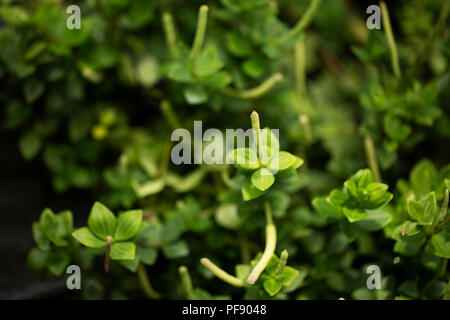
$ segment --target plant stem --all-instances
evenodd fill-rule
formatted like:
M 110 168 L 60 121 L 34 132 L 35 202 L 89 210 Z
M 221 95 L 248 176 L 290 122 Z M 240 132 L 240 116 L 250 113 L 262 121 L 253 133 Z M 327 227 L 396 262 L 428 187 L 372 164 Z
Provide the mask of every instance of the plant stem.
M 312 136 L 309 118 L 306 114 L 304 114 L 299 116 L 299 121 L 303 130 L 304 141 L 306 145 L 310 145 L 312 141 Z
M 439 16 L 436 24 L 427 38 L 422 48 L 416 57 L 416 58 L 413 64 L 415 66 L 417 66 L 430 50 L 430 48 L 436 37 L 443 28 L 449 12 L 450 1 L 448 0 L 443 0 Z
M 401 73 L 399 65 L 399 59 L 396 45 L 390 21 L 388 9 L 386 4 L 383 0 L 380 3 L 383 25 L 387 42 L 390 50 L 392 67 L 394 74 L 397 79 L 401 79 Z
M 110 272 L 109 271 L 110 260 L 110 256 L 111 246 L 112 238 L 111 236 L 107 236 L 106 239 L 106 244 L 107 244 L 105 257 L 104 268 L 106 273 Z
M 267 222 L 266 227 L 266 244 L 265 249 L 261 258 L 251 272 L 247 279 L 247 283 L 252 286 L 256 282 L 260 275 L 264 270 L 268 263 L 270 259 L 274 253 L 276 245 L 276 229 L 273 223 L 272 219 L 272 215 L 269 203 L 267 201 L 265 204 L 265 210 Z
M 160 107 L 164 116 L 172 128 L 174 130 L 181 127 L 180 126 L 177 116 L 173 110 L 171 103 L 167 100 L 163 100 L 160 105 Z
M 319 7 L 322 1 L 323 0 L 312 0 L 304 15 L 302 17 L 292 29 L 285 35 L 281 37 L 276 40 L 271 41 L 270 44 L 274 46 L 277 46 L 286 42 L 287 42 L 295 37 L 310 24 L 311 21 Z
M 368 163 L 373 175 L 376 182 L 381 182 L 381 177 L 376 157 L 376 153 L 373 141 L 370 136 L 366 135 L 365 138 L 365 149 Z
M 178 59 L 179 54 L 178 52 L 178 48 L 176 44 L 176 34 L 175 27 L 172 15 L 168 12 L 164 12 L 162 18 L 164 31 L 166 40 L 172 59 Z
M 206 5 L 202 5 L 199 10 L 196 32 L 193 44 L 190 53 L 190 60 L 191 62 L 195 59 L 202 47 L 206 30 L 207 20 L 208 10 L 208 6 Z
M 192 282 L 187 267 L 183 266 L 179 266 L 179 271 L 185 295 L 188 300 L 196 300 L 196 296 L 193 290 Z
M 445 220 L 444 220 L 447 214 L 449 199 L 449 191 L 450 190 L 446 189 L 444 194 L 443 201 L 440 214 L 438 218 L 436 219 L 435 223 L 432 228 L 433 231 L 432 234 L 436 234 L 438 233 L 444 228 L 445 224 L 449 221 L 450 217 Z
M 303 38 L 296 42 L 295 51 L 295 56 L 296 74 L 295 72 L 296 78 L 297 91 L 301 97 L 306 97 L 306 56 L 305 39 Z
M 144 264 L 140 263 L 137 273 L 138 279 L 142 289 L 148 298 L 153 299 L 161 299 L 162 295 L 154 290 L 149 280 Z
M 217 91 L 227 95 L 244 99 L 252 99 L 260 97 L 267 93 L 270 90 L 279 82 L 283 79 L 283 75 L 279 73 L 275 73 L 258 86 L 250 89 L 239 90 L 229 87 L 222 88 Z
M 209 270 L 217 277 L 231 285 L 238 287 L 242 287 L 244 284 L 242 280 L 229 274 L 217 266 L 208 259 L 207 258 L 203 258 L 200 260 L 203 265 Z
M 283 250 L 280 256 L 280 260 L 276 270 L 276 274 L 279 275 L 283 272 L 285 267 L 287 263 L 288 256 L 288 252 L 285 248 L 285 250 Z

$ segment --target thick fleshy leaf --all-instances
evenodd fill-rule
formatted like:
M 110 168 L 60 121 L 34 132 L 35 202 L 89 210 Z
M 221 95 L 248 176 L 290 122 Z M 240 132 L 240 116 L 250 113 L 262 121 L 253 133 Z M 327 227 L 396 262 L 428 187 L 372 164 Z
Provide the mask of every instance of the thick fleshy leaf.
M 111 249 L 111 254 L 110 252 L 111 259 L 116 260 L 133 260 L 135 256 L 135 254 L 136 248 L 134 243 L 130 242 L 117 242 L 112 244 Z
M 127 240 L 133 238 L 138 232 L 141 225 L 142 219 L 142 210 L 131 210 L 125 212 L 120 215 L 117 220 L 117 224 L 114 236 L 114 240 L 117 241 Z
M 260 190 L 254 186 L 251 182 L 250 178 L 247 178 L 243 183 L 241 189 L 242 195 L 244 200 L 247 201 L 257 198 L 263 195 L 265 192 Z
M 366 217 L 366 213 L 365 210 L 360 209 L 356 208 L 351 208 L 343 207 L 343 212 L 349 221 L 350 222 L 354 222 L 365 218 Z
M 431 241 L 431 248 L 434 254 L 440 257 L 450 259 L 450 236 L 449 234 L 445 234 L 445 231 L 444 231 L 432 236 Z
M 86 247 L 97 248 L 105 247 L 106 245 L 106 241 L 98 238 L 86 227 L 82 227 L 82 228 L 75 230 L 72 234 L 74 238 L 82 244 L 86 246 Z
M 248 170 L 254 170 L 259 168 L 260 167 L 260 163 L 256 153 L 253 149 L 247 148 L 240 148 L 233 150 L 230 154 L 233 160 L 234 165 L 240 168 Z
M 107 236 L 113 236 L 115 231 L 116 225 L 116 218 L 112 212 L 105 206 L 99 202 L 95 202 L 91 210 L 88 220 L 88 225 L 90 230 L 99 238 L 105 240 Z
M 275 179 L 271 171 L 265 168 L 260 168 L 252 174 L 251 179 L 252 184 L 261 191 L 264 191 L 268 189 L 274 183 Z
M 274 278 L 269 278 L 264 281 L 263 286 L 265 290 L 270 296 L 274 296 L 276 294 L 281 290 L 282 286 L 281 282 Z
M 280 171 L 295 167 L 297 165 L 300 158 L 298 158 L 288 152 L 284 151 L 280 151 L 280 152 L 274 154 L 274 155 L 270 162 L 269 167 L 272 170 L 276 170 Z

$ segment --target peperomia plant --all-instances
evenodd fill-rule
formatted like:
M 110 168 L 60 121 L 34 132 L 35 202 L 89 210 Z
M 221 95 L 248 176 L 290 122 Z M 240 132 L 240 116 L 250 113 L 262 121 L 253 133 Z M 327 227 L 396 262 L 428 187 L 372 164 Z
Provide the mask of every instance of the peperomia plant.
M 105 260 L 105 270 L 107 273 L 109 269 L 110 259 L 117 260 L 133 260 L 135 256 L 136 246 L 131 240 L 137 235 L 141 227 L 142 221 L 142 210 L 132 210 L 121 213 L 117 218 L 107 207 L 97 201 L 92 208 L 88 220 L 88 227 L 83 227 L 76 230 L 71 234 L 82 244 L 90 248 L 102 248 L 106 247 Z
M 47 168 L 49 175 L 31 176 L 33 183 L 44 184 L 42 192 L 57 210 L 73 205 L 64 201 L 76 196 L 80 207 L 93 210 L 45 211 L 38 200 L 23 211 L 29 215 L 36 247 L 29 252 L 28 265 L 43 272 L 42 282 L 50 276 L 62 278 L 69 264 L 81 266 L 83 290 L 66 294 L 89 299 L 165 298 L 174 299 L 450 299 L 448 198 L 450 117 L 448 110 L 450 42 L 448 27 L 449 1 L 420 1 L 379 3 L 382 29 L 368 29 L 366 7 L 354 1 L 288 0 L 152 1 L 138 0 L 104 1 L 80 0 L 81 29 L 66 29 L 66 1 L 3 1 L 0 5 L 0 79 L 4 88 L 0 95 L 2 146 L 15 145 L 31 169 Z M 183 128 L 192 133 L 192 124 L 201 120 L 204 128 L 213 128 L 222 133 L 231 128 L 247 128 L 250 112 L 252 145 L 233 145 L 226 164 L 176 164 L 171 158 L 173 130 Z M 381 269 L 380 289 L 367 288 L 368 267 L 375 265 Z M 1 166 L 19 163 L 8 150 Z M 6 214 L 7 232 L 21 225 Z M 41 195 L 24 187 L 19 199 Z M 88 221 L 86 226 L 74 230 L 73 221 Z M 202 151 L 211 150 L 212 140 L 202 142 Z M 27 170 L 16 170 L 18 184 L 22 173 L 30 180 Z M 197 159 L 197 150 L 187 158 Z
M 285 151 L 279 151 L 279 142 L 277 136 L 273 134 L 269 128 L 260 129 L 260 122 L 258 113 L 254 110 L 251 115 L 252 130 L 253 136 L 253 144 L 251 148 L 238 148 L 229 153 L 229 157 L 232 158 L 234 164 L 237 168 L 241 169 L 245 177 L 241 188 L 242 196 L 245 201 L 251 200 L 259 197 L 265 194 L 277 180 L 281 180 L 296 174 L 295 170 L 303 164 L 303 159 Z
M 335 188 L 326 199 L 329 203 L 343 214 L 347 218 L 349 222 L 354 222 L 363 219 L 367 216 L 367 210 L 373 210 L 382 208 L 392 199 L 393 195 L 387 191 L 388 187 L 386 184 L 375 182 L 371 171 L 367 169 L 363 169 L 354 174 L 354 175 L 344 182 L 344 188 L 340 190 Z

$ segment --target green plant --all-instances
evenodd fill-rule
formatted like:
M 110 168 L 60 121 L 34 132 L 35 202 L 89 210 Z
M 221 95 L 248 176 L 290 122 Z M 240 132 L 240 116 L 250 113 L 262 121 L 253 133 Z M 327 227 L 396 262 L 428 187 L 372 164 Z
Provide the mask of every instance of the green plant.
M 54 212 L 31 206 L 27 212 L 35 221 L 31 227 L 36 245 L 29 253 L 27 263 L 46 277 L 62 277 L 69 264 L 79 265 L 82 271 L 82 289 L 78 296 L 88 299 L 118 299 L 147 297 L 151 299 L 448 299 L 450 294 L 448 263 L 449 228 L 448 207 L 450 115 L 448 111 L 450 42 L 448 23 L 449 2 L 436 0 L 380 3 L 382 30 L 366 28 L 367 13 L 352 1 L 236 0 L 202 1 L 78 1 L 82 11 L 82 30 L 67 30 L 65 1 L 22 2 L 10 0 L 0 3 L 0 79 L 4 90 L 0 93 L 2 134 L 7 146 L 17 143 L 19 152 L 32 168 L 43 172 L 44 190 L 58 207 L 71 206 L 63 201 L 75 194 L 92 206 L 91 212 L 73 207 L 73 220 L 88 222 L 74 229 L 70 211 Z M 247 128 L 250 113 L 253 143 L 247 147 L 234 144 L 227 157 L 234 165 L 211 164 L 177 165 L 171 162 L 171 133 L 180 127 L 192 132 L 194 121 L 201 120 L 205 129 Z M 381 290 L 367 289 L 367 266 L 378 265 L 382 271 Z M 5 166 L 17 160 L 6 151 Z

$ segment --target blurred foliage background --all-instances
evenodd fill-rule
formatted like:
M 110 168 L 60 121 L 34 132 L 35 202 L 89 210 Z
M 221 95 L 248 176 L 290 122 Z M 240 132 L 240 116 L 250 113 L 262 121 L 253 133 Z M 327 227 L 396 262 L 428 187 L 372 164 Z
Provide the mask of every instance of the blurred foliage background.
M 81 225 L 95 199 L 116 211 L 142 207 L 145 219 L 154 226 L 150 257 L 144 262 L 154 289 L 170 299 L 184 298 L 177 267 L 187 265 L 198 297 L 271 298 L 255 292 L 231 287 L 212 276 L 198 261 L 206 255 L 227 271 L 239 263 L 247 264 L 264 246 L 264 225 L 263 200 L 243 201 L 240 192 L 232 189 L 226 177 L 234 171 L 227 166 L 188 165 L 176 166 L 170 162 L 170 134 L 174 128 L 193 129 L 193 120 L 203 120 L 203 128 L 250 128 L 250 111 L 258 110 L 263 127 L 280 128 L 280 148 L 302 157 L 306 162 L 285 188 L 265 195 L 271 204 L 278 233 L 277 256 L 285 248 L 289 253 L 289 264 L 300 272 L 295 281 L 275 296 L 280 299 L 382 299 L 405 298 L 441 299 L 447 286 L 448 225 L 443 234 L 444 254 L 436 255 L 422 241 L 405 245 L 393 232 L 408 218 L 407 199 L 434 192 L 439 205 L 444 199 L 444 179 L 450 179 L 450 115 L 448 102 L 450 89 L 448 16 L 449 0 L 387 1 L 400 70 L 396 70 L 391 44 L 382 30 L 369 30 L 366 25 L 368 1 L 332 0 L 314 1 L 272 0 L 168 1 L 150 0 L 20 1 L 2 0 L 0 7 L 0 74 L 1 132 L 5 146 L 14 143 L 23 157 L 51 187 L 45 195 L 56 211 L 73 208 L 75 224 Z M 395 197 L 377 218 L 385 222 L 355 230 L 347 220 L 329 216 L 312 201 L 327 195 L 360 169 L 368 167 L 366 142 L 373 143 L 382 178 Z M 29 267 L 44 271 L 37 283 L 47 283 L 52 274 L 62 276 L 70 260 L 83 266 L 83 291 L 77 292 L 58 291 L 50 294 L 91 299 L 141 297 L 135 266 L 114 264 L 109 275 L 104 274 L 97 253 L 75 247 L 68 256 L 49 263 L 37 250 L 27 258 Z M 9 216 L 10 204 L 3 199 L 3 233 L 15 238 L 11 225 L 25 224 L 26 237 L 31 238 L 30 220 L 38 220 L 43 208 L 28 202 L 30 208 Z M 209 6 L 204 43 L 194 56 L 191 49 L 196 32 L 200 5 Z M 368 264 L 379 264 L 383 274 L 382 290 L 370 291 L 365 287 Z M 76 3 L 81 9 L 81 30 L 70 30 L 66 27 L 67 7 Z M 2 189 L 7 189 L 15 174 L 6 164 Z M 12 188 L 17 196 L 34 190 L 30 184 Z M 2 276 L 4 287 L 15 285 L 6 279 L 6 270 Z M 10 152 L 2 152 L 2 159 L 13 157 Z M 3 252 L 15 251 L 14 247 L 3 246 Z

